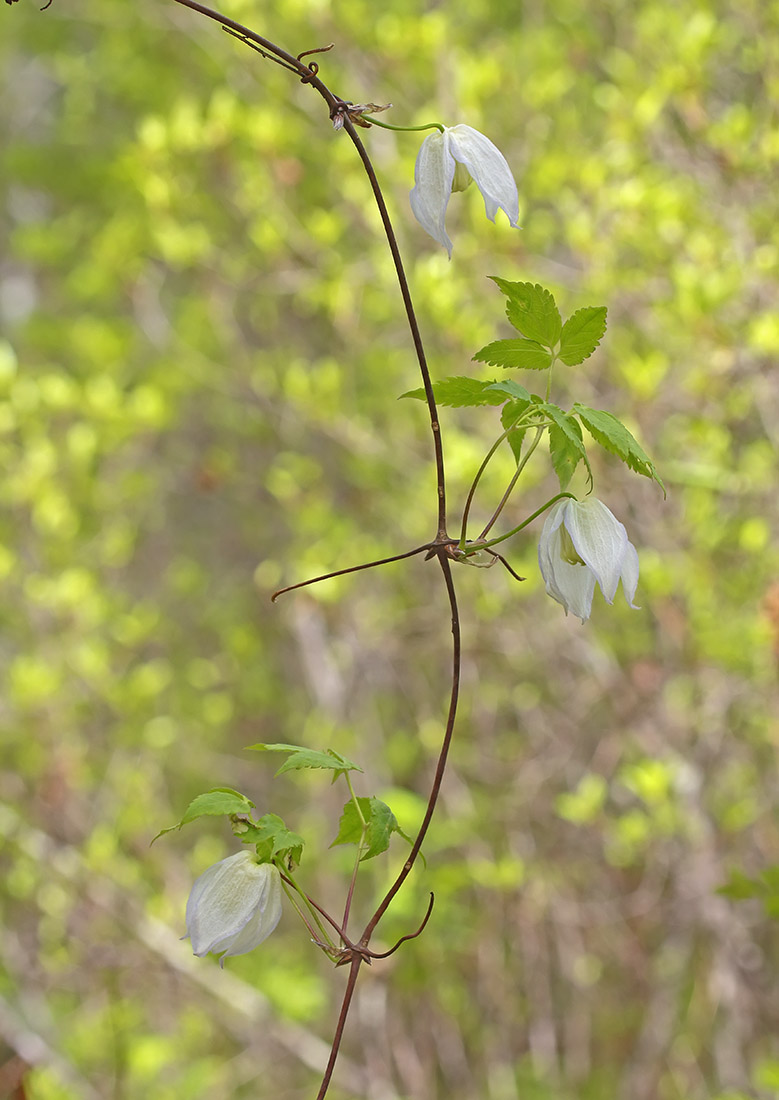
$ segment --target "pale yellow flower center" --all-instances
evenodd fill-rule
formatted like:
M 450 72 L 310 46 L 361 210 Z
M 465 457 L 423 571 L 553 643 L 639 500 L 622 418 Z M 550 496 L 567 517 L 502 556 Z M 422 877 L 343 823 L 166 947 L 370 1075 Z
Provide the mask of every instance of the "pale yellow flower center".
M 560 555 L 563 560 L 572 565 L 586 565 L 576 550 L 570 535 L 567 529 L 563 526 L 561 534 Z
M 463 191 L 473 182 L 470 174 L 466 166 L 460 162 L 455 162 L 455 172 L 452 184 L 452 193 Z

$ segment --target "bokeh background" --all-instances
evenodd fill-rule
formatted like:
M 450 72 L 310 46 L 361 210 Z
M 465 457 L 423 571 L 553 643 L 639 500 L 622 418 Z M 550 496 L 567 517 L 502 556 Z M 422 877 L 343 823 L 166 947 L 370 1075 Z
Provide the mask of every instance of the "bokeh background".
M 425 407 L 396 397 L 419 382 L 390 261 L 361 166 L 313 91 L 171 0 L 54 0 L 47 12 L 26 0 L 0 10 L 0 441 L 2 514 L 0 628 L 0 1096 L 38 1100 L 308 1100 L 316 1091 L 346 976 L 318 954 L 291 910 L 265 946 L 220 968 L 179 941 L 191 881 L 236 845 L 222 821 L 202 821 L 149 847 L 150 838 L 211 784 L 237 786 L 308 839 L 300 880 L 328 906 L 342 906 L 351 855 L 330 849 L 344 795 L 317 773 L 271 779 L 276 760 L 243 751 L 258 740 L 332 746 L 363 763 L 362 793 L 383 796 L 409 831 L 418 823 L 446 711 L 450 638 L 446 597 L 434 566 L 417 559 L 269 603 L 275 586 L 416 545 L 434 535 L 434 483 Z M 641 555 L 640 612 L 599 599 L 585 627 L 545 596 L 535 562 L 536 525 L 510 546 L 522 586 L 501 570 L 458 570 L 466 651 L 461 716 L 439 812 L 421 863 L 382 926 L 378 947 L 415 928 L 434 889 L 437 905 L 426 935 L 363 975 L 332 1093 L 334 1100 L 768 1100 L 779 1095 L 779 1000 L 777 996 L 779 550 L 777 512 L 779 421 L 779 5 L 773 0 L 525 0 L 384 0 L 223 0 L 223 10 L 295 52 L 335 42 L 320 75 L 347 100 L 394 104 L 389 122 L 469 122 L 498 142 L 519 179 L 522 232 L 487 223 L 475 188 L 450 202 L 453 261 L 414 222 L 407 202 L 420 135 L 364 131 L 395 219 L 435 377 L 492 374 L 469 360 L 478 347 L 509 332 L 490 273 L 549 285 L 566 315 L 582 305 L 609 305 L 609 332 L 593 359 L 569 375 L 572 397 L 621 415 L 657 462 L 669 495 L 606 456 L 595 455 L 596 492 L 624 522 Z M 499 427 L 495 409 L 442 411 L 453 511 Z M 355 917 L 364 919 L 406 854 L 400 839 L 360 879 Z M 535 462 L 507 518 L 514 524 L 555 490 L 546 463 Z M 483 517 L 513 470 L 510 451 L 492 466 L 476 511 Z

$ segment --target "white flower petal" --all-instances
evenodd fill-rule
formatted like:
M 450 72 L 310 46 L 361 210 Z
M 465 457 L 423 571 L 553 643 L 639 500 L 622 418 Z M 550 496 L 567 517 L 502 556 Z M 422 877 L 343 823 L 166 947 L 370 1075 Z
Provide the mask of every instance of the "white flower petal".
M 627 533 L 625 528 L 602 502 L 596 499 L 581 502 L 569 500 L 564 521 L 576 551 L 594 575 L 608 603 L 612 603 L 621 574 L 628 543 Z
M 423 141 L 415 162 L 415 186 L 409 196 L 414 215 L 426 232 L 447 249 L 450 259 L 453 245 L 445 230 L 445 217 L 455 172 L 455 162 L 449 148 L 448 132 L 442 133 L 436 131 Z
M 269 890 L 268 864 L 257 864 L 255 856 L 247 851 L 241 851 L 207 869 L 195 882 L 188 901 L 186 914 L 187 930 L 191 939 L 194 954 L 201 957 L 212 951 L 225 947 L 242 931 L 259 907 L 264 907 L 264 900 Z
M 486 136 L 469 126 L 461 124 L 447 130 L 451 152 L 455 159 L 466 166 L 468 171 L 484 197 L 487 216 L 493 223 L 498 209 L 503 209 L 513 227 L 518 227 L 519 208 L 517 187 L 510 168 L 502 153 Z
M 620 579 L 627 603 L 632 607 L 639 574 L 638 556 L 634 546 L 629 542 L 625 528 L 602 502 L 594 499 L 582 502 L 567 498 L 558 502 L 549 510 L 539 539 L 538 558 L 547 593 L 584 622 L 590 615 L 595 583 L 599 584 L 607 601 L 612 603 Z
M 621 575 L 623 590 L 626 600 L 631 608 L 638 609 L 637 605 L 633 603 L 639 577 L 639 560 L 637 552 L 632 543 L 628 542 L 627 549 Z
M 268 870 L 267 886 L 262 905 L 258 907 L 244 928 L 233 938 L 227 950 L 220 961 L 223 966 L 223 958 L 239 955 L 251 951 L 266 939 L 275 929 L 279 922 L 282 913 L 281 894 L 281 883 L 279 871 L 274 865 L 268 863 L 260 865 Z
M 556 581 L 564 597 L 558 600 L 565 607 L 566 613 L 570 612 L 577 616 L 583 622 L 590 618 L 592 601 L 595 588 L 595 578 L 589 569 L 581 565 L 572 565 L 561 558 L 556 565 Z

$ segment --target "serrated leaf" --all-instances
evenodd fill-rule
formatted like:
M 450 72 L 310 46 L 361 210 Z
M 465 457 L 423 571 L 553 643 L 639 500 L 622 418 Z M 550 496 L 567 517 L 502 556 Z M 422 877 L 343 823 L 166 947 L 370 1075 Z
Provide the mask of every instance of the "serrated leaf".
M 257 845 L 259 854 L 266 860 L 271 860 L 282 854 L 288 866 L 295 866 L 301 861 L 304 840 L 296 833 L 288 829 L 282 819 L 277 815 L 268 813 L 255 822 L 242 822 L 240 830 L 235 832 L 242 843 Z
M 561 361 L 570 366 L 580 364 L 592 354 L 605 333 L 607 321 L 607 307 L 585 307 L 576 311 L 565 323 L 562 329 L 558 356 Z
M 388 849 L 392 832 L 402 833 L 396 819 L 389 806 L 375 797 L 361 797 L 357 800 L 367 825 L 364 850 L 360 857 L 361 861 L 375 857 Z M 349 800 L 344 807 L 338 834 L 331 846 L 349 843 L 359 844 L 362 836 L 363 826 L 353 800 Z
M 566 489 L 579 461 L 583 461 L 587 467 L 589 484 L 592 488 L 593 480 L 592 473 L 583 439 L 581 428 L 574 417 L 551 403 L 544 403 L 544 411 L 553 422 L 549 430 L 549 445 L 553 466 L 559 478 L 561 491 Z
M 334 750 L 329 749 L 324 752 L 309 749 L 301 746 L 280 743 L 274 744 L 258 743 L 247 747 L 249 750 L 276 752 L 285 752 L 289 754 L 288 758 L 274 774 L 278 776 L 286 772 L 305 769 L 322 769 L 331 770 L 339 775 L 353 770 L 362 772 L 361 768 Z
M 550 291 L 540 285 L 527 282 L 513 282 L 492 276 L 492 279 L 508 298 L 507 315 L 512 325 L 526 338 L 551 348 L 556 344 L 560 337 L 562 329 L 562 321 L 553 296 Z
M 487 390 L 491 383 L 467 377 L 457 376 L 433 382 L 433 390 L 437 405 L 453 407 L 463 407 L 487 405 L 497 405 L 502 402 Z M 426 400 L 424 388 L 418 388 L 402 394 L 400 398 L 413 398 L 421 400 Z
M 551 352 L 534 340 L 520 338 L 494 341 L 478 351 L 473 357 L 474 361 L 484 362 L 490 365 L 506 368 L 517 368 L 535 370 L 540 370 L 548 368 L 551 362 Z
M 496 392 L 512 398 L 518 401 L 524 401 L 526 406 L 530 404 L 534 398 L 524 387 L 512 380 L 508 380 L 501 382 L 490 383 L 490 389 Z
M 183 817 L 176 825 L 160 830 L 153 839 L 152 843 L 161 836 L 180 829 L 185 825 L 204 816 L 214 816 L 229 815 L 248 812 L 255 807 L 255 803 L 241 793 L 230 788 L 214 788 L 209 791 L 199 795 L 191 801 Z
M 652 462 L 629 431 L 615 415 L 602 410 L 597 410 L 575 403 L 571 412 L 577 415 L 589 432 L 604 449 L 618 456 L 632 469 L 644 476 L 654 479 L 661 487 L 665 496 L 667 491 Z

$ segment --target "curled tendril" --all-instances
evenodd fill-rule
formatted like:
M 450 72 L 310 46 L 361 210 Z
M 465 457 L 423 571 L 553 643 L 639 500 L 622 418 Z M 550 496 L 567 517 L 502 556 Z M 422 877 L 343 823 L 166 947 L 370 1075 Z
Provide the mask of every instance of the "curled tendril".
M 315 53 L 329 52 L 334 46 L 334 42 L 327 46 L 315 48 L 304 51 L 297 55 L 296 59 L 301 63 L 303 58 Z M 319 70 L 319 64 L 315 61 L 306 64 L 310 74 L 301 76 L 301 83 L 310 83 L 310 79 L 318 74 Z

